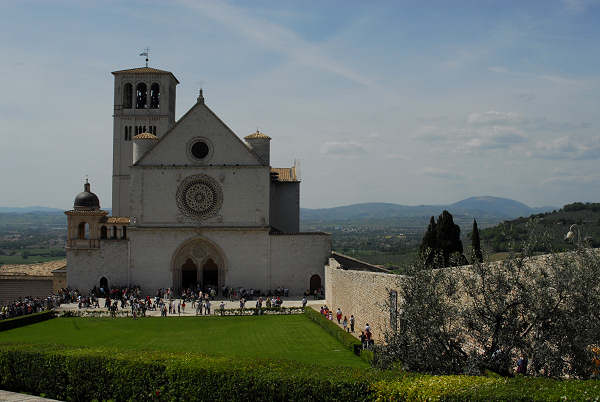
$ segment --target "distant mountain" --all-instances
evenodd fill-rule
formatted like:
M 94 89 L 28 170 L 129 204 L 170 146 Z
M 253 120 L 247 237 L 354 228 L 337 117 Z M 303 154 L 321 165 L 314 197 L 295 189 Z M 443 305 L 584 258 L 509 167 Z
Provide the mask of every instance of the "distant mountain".
M 30 213 L 34 212 L 53 213 L 58 213 L 58 212 L 62 213 L 65 211 L 62 209 L 52 208 L 40 206 L 33 206 L 31 207 L 0 207 L 0 213 Z
M 331 221 L 381 219 L 416 217 L 438 215 L 445 209 L 454 214 L 484 218 L 510 219 L 553 210 L 554 207 L 533 208 L 514 200 L 503 198 L 487 196 L 473 197 L 448 205 L 428 205 L 410 206 L 388 203 L 364 203 L 330 208 L 316 209 L 301 209 L 301 221 Z
M 523 203 L 511 199 L 488 196 L 482 196 L 478 197 L 471 197 L 461 201 L 452 204 L 447 207 L 450 212 L 462 213 L 476 215 L 486 214 L 509 218 L 525 217 L 532 214 L 545 212 L 554 210 L 554 207 L 546 207 L 532 208 Z

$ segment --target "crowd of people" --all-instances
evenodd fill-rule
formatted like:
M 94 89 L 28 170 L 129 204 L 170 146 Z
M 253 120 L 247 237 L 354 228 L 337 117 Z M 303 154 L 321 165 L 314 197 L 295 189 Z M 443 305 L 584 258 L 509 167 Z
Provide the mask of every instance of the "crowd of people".
M 351 314 L 349 319 L 347 315 L 343 315 L 342 310 L 339 308 L 334 312 L 325 305 L 320 307 L 320 313 L 327 319 L 331 321 L 337 320 L 337 323 L 343 327 L 343 330 L 349 333 L 355 333 L 355 329 L 356 321 L 354 315 Z M 365 329 L 361 331 L 359 338 L 362 344 L 363 349 L 370 348 L 374 344 L 374 340 L 372 338 L 372 332 L 369 323 L 366 322 Z M 303 307 L 306 303 L 304 297 L 303 302 Z
M 50 295 L 46 297 L 24 297 L 12 302 L 6 304 L 0 307 L 0 320 L 12 318 L 16 317 L 48 310 L 58 307 L 62 304 L 74 302 L 79 296 L 79 291 L 70 289 L 61 289 L 55 294 Z

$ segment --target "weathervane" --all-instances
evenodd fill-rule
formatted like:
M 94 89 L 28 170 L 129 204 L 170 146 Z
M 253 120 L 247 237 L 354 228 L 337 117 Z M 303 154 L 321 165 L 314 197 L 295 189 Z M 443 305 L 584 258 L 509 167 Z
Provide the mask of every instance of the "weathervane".
M 149 57 L 149 50 L 151 50 L 147 47 L 148 48 L 145 48 L 143 52 L 139 54 L 139 56 L 143 56 L 147 57 L 145 59 L 146 67 L 148 67 Z

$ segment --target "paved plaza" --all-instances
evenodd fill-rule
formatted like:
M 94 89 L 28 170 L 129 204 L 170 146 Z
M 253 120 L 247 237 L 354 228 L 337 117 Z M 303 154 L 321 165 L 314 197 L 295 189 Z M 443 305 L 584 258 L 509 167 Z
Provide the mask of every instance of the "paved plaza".
M 99 297 L 100 308 L 95 308 L 89 307 L 79 309 L 77 303 L 62 304 L 56 311 L 58 312 L 73 311 L 100 311 L 108 313 L 107 309 L 104 307 L 105 299 Z M 222 300 L 225 302 L 225 309 L 239 309 L 240 305 L 238 300 L 225 300 L 217 298 L 211 301 L 211 312 L 213 316 L 219 309 Z M 302 307 L 302 300 L 295 298 L 281 298 L 283 301 L 282 307 Z M 178 314 L 168 314 L 176 316 L 195 316 L 196 312 L 195 305 L 193 308 L 191 302 L 186 302 L 185 310 Z M 322 305 L 326 304 L 325 300 L 319 299 L 315 301 L 312 297 L 307 300 L 307 306 L 312 306 L 318 310 Z M 160 317 L 161 314 L 159 309 L 146 311 L 146 316 Z M 250 300 L 245 302 L 245 308 L 255 308 L 257 300 Z M 119 308 L 118 311 L 126 311 L 131 312 L 131 306 L 128 304 L 123 310 L 119 300 L 118 304 Z M 173 299 L 175 309 L 179 303 L 183 303 L 183 299 Z M 265 303 L 263 299 L 263 308 L 265 308 Z M 167 303 L 167 299 L 162 299 Z
M 29 395 L 0 390 L 0 402 L 19 402 L 23 401 L 32 402 L 56 401 L 56 400 L 44 398 L 36 396 Z

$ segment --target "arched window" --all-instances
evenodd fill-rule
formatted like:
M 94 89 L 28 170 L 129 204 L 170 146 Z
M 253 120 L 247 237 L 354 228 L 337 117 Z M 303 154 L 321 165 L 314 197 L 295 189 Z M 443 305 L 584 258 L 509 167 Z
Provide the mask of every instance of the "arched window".
M 78 226 L 78 238 L 81 239 L 88 239 L 89 237 L 89 225 L 85 222 L 81 222 Z
M 107 230 L 106 226 L 102 226 L 101 229 L 101 234 L 100 238 L 103 239 L 107 239 Z
M 117 233 L 117 227 L 115 226 L 113 226 L 112 235 L 112 239 L 116 239 L 118 238 Z
M 146 107 L 147 103 L 147 87 L 145 83 L 138 83 L 136 89 L 136 109 L 143 109 Z
M 132 94 L 133 88 L 131 83 L 127 83 L 124 85 L 123 94 L 123 108 L 128 109 L 132 108 Z
M 150 108 L 156 109 L 160 107 L 160 87 L 158 83 L 154 83 L 151 85 L 150 94 Z
M 122 239 L 126 239 L 127 238 L 126 227 L 127 226 L 123 226 L 122 229 Z

